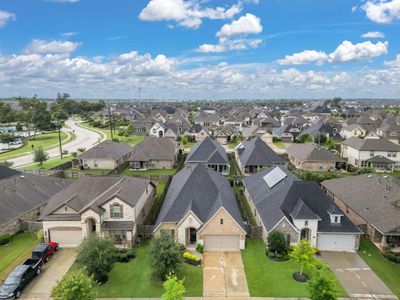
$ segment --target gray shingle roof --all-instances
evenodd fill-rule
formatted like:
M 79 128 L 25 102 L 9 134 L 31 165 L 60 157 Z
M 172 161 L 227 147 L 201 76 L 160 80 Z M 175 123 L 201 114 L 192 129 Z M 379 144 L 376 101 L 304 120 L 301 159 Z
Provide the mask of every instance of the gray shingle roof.
M 4 224 L 30 211 L 47 203 L 52 196 L 67 186 L 72 182 L 58 178 L 41 176 L 30 174 L 23 174 L 18 172 L 15 176 L 10 176 L 4 179 L 0 180 L 0 224 Z
M 0 165 L 0 180 L 3 179 L 20 174 L 21 174 L 21 172 L 14 169 L 13 169 Z
M 196 163 L 200 162 L 218 164 L 225 164 L 229 165 L 229 160 L 225 151 L 225 150 L 219 143 L 207 136 L 204 140 L 197 142 L 191 149 L 186 159 L 186 163 Z
M 383 139 L 363 139 L 356 137 L 352 137 L 342 142 L 343 144 L 360 151 L 400 151 L 400 145 L 398 145 L 390 141 Z
M 400 233 L 400 209 L 395 206 L 396 202 L 400 207 L 400 179 L 390 176 L 385 177 L 374 175 L 367 175 L 363 175 L 327 180 L 322 182 L 321 185 L 331 192 L 369 223 L 376 227 L 380 231 L 386 233 L 394 231 Z
M 344 232 L 359 233 L 358 229 L 344 215 L 341 224 L 331 224 L 328 210 L 332 209 L 333 202 L 315 182 L 301 181 L 298 179 L 284 167 L 279 167 L 282 171 L 286 173 L 287 177 L 270 189 L 262 178 L 275 168 L 268 169 L 244 178 L 243 180 L 246 190 L 249 194 L 267 231 L 271 231 L 284 216 L 292 223 L 294 218 L 320 219 L 318 227 L 318 232 Z
M 344 160 L 334 154 L 330 151 L 318 145 L 309 143 L 302 144 L 294 144 L 290 146 L 287 150 L 287 154 L 294 156 L 298 160 L 302 162 L 310 161 L 327 162 L 344 162 Z
M 280 157 L 258 137 L 256 137 L 250 140 L 245 140 L 241 143 L 243 147 L 238 147 L 237 149 L 242 166 L 271 166 L 275 164 L 284 164 L 285 161 Z
M 200 163 L 198 164 L 191 164 L 187 165 L 173 177 L 162 207 L 156 223 L 156 227 L 163 222 L 172 222 L 177 223 L 191 210 L 205 224 L 222 206 L 233 217 L 238 224 L 244 228 L 243 222 L 229 182 L 221 175 L 205 166 L 205 164 Z
M 132 151 L 132 147 L 130 145 L 123 143 L 119 143 L 112 141 L 105 141 L 90 149 L 78 156 L 78 159 L 108 159 L 117 160 L 124 156 Z
M 145 179 L 134 177 L 104 176 L 85 176 L 53 196 L 49 201 L 42 213 L 42 217 L 40 218 L 47 220 L 49 215 L 56 210 L 64 205 L 67 205 L 78 212 L 82 212 L 87 209 L 91 209 L 99 213 L 103 212 L 101 206 L 107 201 L 114 197 L 117 197 L 134 207 L 150 183 L 150 181 Z
M 152 137 L 146 136 L 143 141 L 133 147 L 133 149 L 129 159 L 129 161 L 138 161 L 161 160 L 174 160 L 177 150 L 177 142 L 167 138 Z

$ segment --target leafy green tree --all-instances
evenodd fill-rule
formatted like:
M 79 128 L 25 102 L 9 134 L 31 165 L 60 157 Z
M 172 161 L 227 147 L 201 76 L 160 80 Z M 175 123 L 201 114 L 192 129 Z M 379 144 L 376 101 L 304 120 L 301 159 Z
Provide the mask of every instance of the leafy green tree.
M 334 276 L 330 270 L 325 266 L 321 268 L 317 268 L 313 271 L 311 279 L 307 282 L 307 288 L 310 295 L 311 300 L 337 300 L 337 294 L 335 286 L 335 280 Z
M 309 134 L 305 133 L 298 136 L 297 140 L 301 143 L 312 143 L 313 141 L 313 139 L 311 135 Z
M 182 260 L 182 251 L 180 245 L 174 241 L 173 237 L 167 232 L 162 232 L 160 237 L 154 239 L 150 246 L 150 250 L 151 264 L 153 271 L 154 276 L 159 279 L 164 280 L 168 274 L 172 273 L 177 271 L 179 264 Z
M 9 134 L 3 134 L 1 135 L 0 136 L 0 142 L 4 143 L 8 145 L 8 148 L 10 148 L 10 143 L 14 141 L 15 139 L 15 137 L 13 135 Z
M 8 167 L 8 168 L 12 167 L 13 163 L 14 162 L 6 161 L 1 161 L 0 164 L 2 166 Z
M 95 284 L 93 277 L 87 275 L 85 271 L 80 269 L 67 273 L 62 280 L 58 282 L 56 287 L 53 288 L 52 292 L 52 296 L 54 300 L 92 300 L 96 299 L 96 295 L 94 290 Z
M 36 233 L 36 237 L 39 242 L 42 243 L 44 242 L 44 230 L 42 229 L 40 230 Z
M 278 231 L 274 230 L 268 235 L 267 240 L 268 249 L 270 252 L 274 252 L 275 254 L 280 253 L 278 254 L 286 253 L 287 249 L 287 243 L 284 234 Z
M 15 121 L 15 113 L 12 109 L 10 105 L 8 103 L 0 102 L 0 123 L 10 123 Z
M 49 156 L 43 149 L 42 147 L 38 147 L 38 148 L 34 150 L 34 162 L 38 162 L 40 165 L 41 167 L 43 164 L 43 162 L 48 160 Z
M 316 264 L 315 253 L 316 255 L 316 249 L 312 247 L 311 246 L 308 240 L 301 240 L 298 245 L 295 246 L 293 252 L 289 254 L 289 257 L 299 264 L 300 266 L 300 276 L 304 275 L 303 274 L 303 270 L 305 269 L 309 270 L 313 268 Z
M 170 274 L 166 276 L 166 280 L 163 284 L 164 290 L 164 292 L 161 297 L 164 300 L 182 300 L 184 299 L 185 291 L 184 280 L 179 280 L 176 275 L 172 274 Z
M 114 243 L 111 239 L 103 238 L 94 233 L 91 234 L 83 240 L 78 248 L 77 262 L 80 266 L 85 267 L 90 276 L 91 274 L 95 280 L 99 282 L 105 282 L 107 277 L 107 273 L 110 271 L 115 260 L 116 254 L 116 250 L 114 246 Z

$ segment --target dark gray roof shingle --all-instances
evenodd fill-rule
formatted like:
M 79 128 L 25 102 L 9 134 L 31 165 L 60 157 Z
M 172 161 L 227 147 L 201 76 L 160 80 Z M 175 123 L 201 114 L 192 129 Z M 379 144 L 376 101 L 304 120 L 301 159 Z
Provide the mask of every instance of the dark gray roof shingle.
M 133 149 L 129 159 L 129 161 L 138 161 L 161 160 L 174 160 L 177 150 L 177 142 L 172 140 L 168 138 L 152 137 L 146 136 L 143 141 L 133 147 Z
M 290 146 L 287 150 L 288 154 L 293 156 L 301 162 L 311 161 L 326 162 L 344 162 L 344 160 L 334 154 L 330 151 L 318 145 L 309 143 L 305 143 L 303 144 L 294 144 Z
M 191 149 L 186 159 L 186 163 L 196 163 L 201 162 L 205 163 L 222 164 L 229 164 L 229 160 L 225 151 L 225 150 L 219 143 L 207 136 L 204 140 L 196 143 Z
M 86 151 L 77 157 L 79 159 L 107 159 L 118 160 L 132 151 L 132 147 L 130 145 L 123 143 L 119 143 L 112 141 L 105 141 L 101 143 Z
M 271 166 L 275 164 L 284 164 L 285 161 L 280 157 L 258 137 L 248 140 L 241 141 L 241 145 L 236 148 L 239 155 L 239 159 L 243 167 L 248 166 Z

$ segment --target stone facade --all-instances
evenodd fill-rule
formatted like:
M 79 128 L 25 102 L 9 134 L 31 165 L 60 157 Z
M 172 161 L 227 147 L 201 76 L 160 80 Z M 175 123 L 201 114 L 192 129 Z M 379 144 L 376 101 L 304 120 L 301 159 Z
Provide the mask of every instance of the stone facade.
M 13 235 L 25 229 L 26 228 L 32 228 L 23 225 L 27 222 L 36 222 L 40 216 L 41 212 L 46 205 L 47 204 L 45 204 L 40 207 L 34 209 L 28 212 L 22 216 L 18 218 L 14 219 L 7 223 L 1 225 L 0 228 L 0 235 L 4 234 L 8 234 Z

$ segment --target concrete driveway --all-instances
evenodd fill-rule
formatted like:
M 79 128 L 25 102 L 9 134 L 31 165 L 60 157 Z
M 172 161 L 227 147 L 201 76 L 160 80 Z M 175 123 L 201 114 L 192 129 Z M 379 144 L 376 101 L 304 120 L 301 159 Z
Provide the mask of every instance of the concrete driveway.
M 76 254 L 75 249 L 67 248 L 61 249 L 51 258 L 49 262 L 44 265 L 41 274 L 34 279 L 24 290 L 20 299 L 39 300 L 46 300 L 50 299 L 51 291 L 58 281 L 62 279 L 65 274 L 73 264 L 76 258 Z
M 203 297 L 240 297 L 243 299 L 249 297 L 249 292 L 247 283 L 240 252 L 205 252 L 203 256 L 204 257 L 203 268 Z
M 337 252 L 321 252 L 322 260 L 328 264 L 335 274 L 342 285 L 348 293 L 350 297 L 358 299 L 398 299 L 375 273 L 368 266 L 357 253 Z

